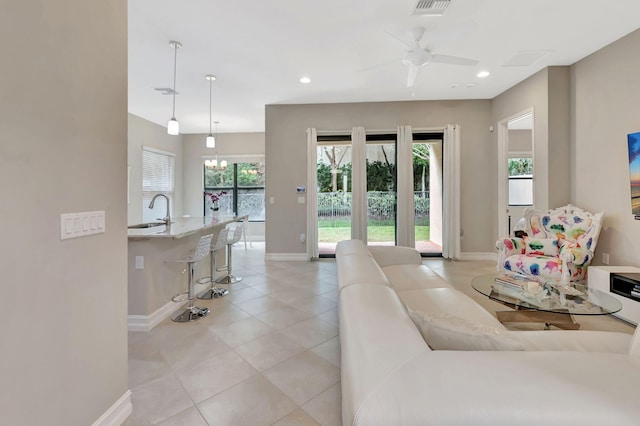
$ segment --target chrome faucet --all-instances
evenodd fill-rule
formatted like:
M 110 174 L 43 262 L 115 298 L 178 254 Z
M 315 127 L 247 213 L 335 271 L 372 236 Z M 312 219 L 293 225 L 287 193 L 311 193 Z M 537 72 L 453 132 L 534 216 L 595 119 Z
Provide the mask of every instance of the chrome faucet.
M 169 199 L 165 194 L 159 193 L 154 196 L 151 201 L 148 208 L 153 209 L 156 198 L 160 197 L 164 197 L 166 200 L 166 217 L 162 218 L 157 219 L 162 221 L 166 224 L 164 225 L 170 225 L 171 221 L 170 214 L 170 210 Z

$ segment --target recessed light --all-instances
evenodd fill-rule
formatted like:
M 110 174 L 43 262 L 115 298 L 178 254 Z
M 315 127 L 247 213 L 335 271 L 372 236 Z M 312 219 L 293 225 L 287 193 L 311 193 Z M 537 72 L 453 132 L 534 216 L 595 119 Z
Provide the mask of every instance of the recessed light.
M 484 78 L 489 76 L 491 74 L 487 71 L 481 71 L 477 73 L 477 77 L 480 78 Z
M 301 77 L 299 81 L 304 84 L 308 84 L 312 81 L 311 80 L 309 77 L 303 76 L 305 77 Z

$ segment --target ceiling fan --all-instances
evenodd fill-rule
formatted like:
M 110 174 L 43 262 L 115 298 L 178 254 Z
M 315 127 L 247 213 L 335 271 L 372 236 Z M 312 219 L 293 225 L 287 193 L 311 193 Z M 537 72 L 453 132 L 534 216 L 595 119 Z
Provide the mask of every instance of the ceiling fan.
M 478 61 L 466 58 L 437 54 L 432 54 L 431 51 L 420 46 L 420 42 L 425 32 L 425 27 L 415 27 L 412 31 L 414 42 L 413 46 L 407 43 L 391 34 L 395 38 L 411 49 L 406 52 L 406 56 L 402 59 L 402 63 L 408 67 L 407 87 L 411 87 L 414 85 L 419 69 L 420 68 L 430 63 L 438 63 L 467 66 L 473 66 L 478 64 Z

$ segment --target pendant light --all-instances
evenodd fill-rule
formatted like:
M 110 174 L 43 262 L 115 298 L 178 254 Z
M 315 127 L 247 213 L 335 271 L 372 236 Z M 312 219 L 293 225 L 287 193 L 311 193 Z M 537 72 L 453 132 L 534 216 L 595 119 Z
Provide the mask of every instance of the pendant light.
M 214 75 L 207 75 L 206 78 L 209 82 L 210 89 L 209 98 L 209 130 L 210 130 L 209 134 L 206 138 L 205 144 L 207 148 L 215 148 L 215 138 L 212 132 L 212 81 L 216 79 Z
M 226 169 L 227 165 L 227 161 L 223 159 L 224 160 L 221 160 L 219 164 L 221 169 L 223 170 Z M 215 124 L 215 133 L 217 137 L 218 127 L 218 121 L 216 121 Z M 217 154 L 216 156 L 216 161 L 217 159 Z
M 168 135 L 179 135 L 179 123 L 175 117 L 175 112 L 176 80 L 177 52 L 178 48 L 182 47 L 181 43 L 176 41 L 170 41 L 170 45 L 174 50 L 174 62 L 173 85 L 173 103 L 172 118 L 168 121 L 167 130 Z

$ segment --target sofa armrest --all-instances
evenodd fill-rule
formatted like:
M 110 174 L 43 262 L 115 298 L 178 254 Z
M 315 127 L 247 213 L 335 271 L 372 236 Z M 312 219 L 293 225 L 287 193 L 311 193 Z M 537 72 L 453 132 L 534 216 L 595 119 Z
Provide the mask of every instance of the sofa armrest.
M 413 248 L 398 246 L 368 246 L 369 251 L 381 268 L 392 265 L 418 264 L 417 265 L 422 264 L 422 259 L 419 252 Z

